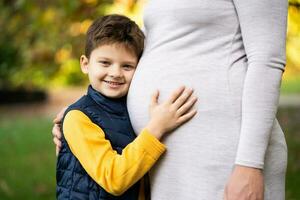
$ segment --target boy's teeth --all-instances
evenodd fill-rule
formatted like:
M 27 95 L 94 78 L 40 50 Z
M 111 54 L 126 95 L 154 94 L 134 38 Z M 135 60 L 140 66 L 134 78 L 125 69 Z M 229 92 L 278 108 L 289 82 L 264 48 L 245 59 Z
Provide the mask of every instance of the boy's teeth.
M 120 83 L 115 82 L 105 81 L 110 84 L 119 85 Z

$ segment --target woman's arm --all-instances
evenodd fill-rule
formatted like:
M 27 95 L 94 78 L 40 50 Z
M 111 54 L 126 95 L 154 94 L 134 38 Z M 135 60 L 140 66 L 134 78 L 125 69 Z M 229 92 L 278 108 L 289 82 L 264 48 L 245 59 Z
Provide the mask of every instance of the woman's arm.
M 224 200 L 258 200 L 263 199 L 264 187 L 262 170 L 264 166 L 264 159 L 277 109 L 282 74 L 285 66 L 285 48 L 286 32 L 287 0 L 233 0 L 237 13 L 240 25 L 244 46 L 248 61 L 248 68 L 244 83 L 242 102 L 242 120 L 239 144 L 235 161 L 236 165 L 230 177 L 225 189 Z
M 248 70 L 245 78 L 242 102 L 242 121 L 240 139 L 236 159 L 236 164 L 263 169 L 264 163 L 264 159 L 266 150 L 277 110 L 281 79 L 285 64 L 285 53 L 287 6 L 287 0 L 233 0 L 237 11 L 244 45 L 248 61 Z

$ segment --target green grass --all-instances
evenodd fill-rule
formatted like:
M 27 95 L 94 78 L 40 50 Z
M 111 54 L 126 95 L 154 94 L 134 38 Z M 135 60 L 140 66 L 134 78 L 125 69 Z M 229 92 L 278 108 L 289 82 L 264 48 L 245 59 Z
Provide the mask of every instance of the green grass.
M 292 78 L 290 78 L 282 81 L 281 88 L 282 95 L 283 94 L 300 94 L 300 76 Z
M 300 108 L 285 108 L 283 109 L 279 109 L 278 114 L 278 119 L 285 133 L 288 147 L 288 163 L 287 174 L 286 178 L 287 180 L 286 189 L 287 187 L 286 194 L 287 200 L 300 200 L 300 192 L 299 188 L 300 182 L 300 122 Z
M 21 199 L 26 200 L 51 199 L 51 200 L 55 199 L 55 151 L 52 143 L 51 128 L 51 119 L 37 118 L 35 119 L 17 119 L 11 120 L 5 119 L 1 119 L 0 124 L 0 187 L 0 199 L 4 200 Z
M 23 118 L 15 119 L 8 119 L 0 118 L 0 200 L 13 200 L 17 199 L 28 200 L 51 200 L 55 199 L 55 150 L 52 141 L 51 130 L 52 126 L 51 119 L 43 118 L 39 118 L 27 119 Z M 278 115 L 280 123 L 282 126 L 286 135 L 289 151 L 289 164 L 288 164 L 286 192 L 287 200 L 295 200 L 300 199 L 300 189 L 299 191 L 300 180 L 300 108 L 286 108 L 284 109 L 279 109 Z

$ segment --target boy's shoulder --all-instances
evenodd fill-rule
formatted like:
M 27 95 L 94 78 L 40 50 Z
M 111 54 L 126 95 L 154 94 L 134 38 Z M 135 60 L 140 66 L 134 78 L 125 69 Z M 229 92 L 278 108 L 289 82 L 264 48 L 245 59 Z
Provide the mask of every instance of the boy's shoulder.
M 91 106 L 93 106 L 93 102 L 91 98 L 87 95 L 83 95 L 85 96 L 80 97 L 77 101 L 68 106 L 68 109 L 67 110 L 77 109 L 84 108 Z
M 89 116 L 90 111 L 95 109 L 99 110 L 98 106 L 95 103 L 88 95 L 84 95 L 75 102 L 73 104 L 69 105 L 64 114 L 64 118 L 65 117 L 67 113 L 73 110 L 78 110 L 82 112 L 86 115 Z

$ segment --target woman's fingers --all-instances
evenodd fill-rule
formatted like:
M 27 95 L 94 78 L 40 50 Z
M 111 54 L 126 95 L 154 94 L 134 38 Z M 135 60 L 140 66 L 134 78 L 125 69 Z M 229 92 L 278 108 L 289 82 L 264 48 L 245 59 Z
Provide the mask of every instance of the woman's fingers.
M 56 148 L 56 156 L 58 156 L 60 149 L 57 145 Z
M 177 88 L 171 95 L 169 99 L 166 101 L 171 104 L 175 102 L 184 91 L 185 90 L 185 86 L 180 86 L 182 87 Z
M 64 108 L 60 110 L 60 111 L 57 115 L 55 119 L 53 121 L 54 125 L 52 129 L 53 141 L 56 146 L 56 156 L 58 156 L 58 154 L 62 145 L 61 140 L 60 140 L 62 136 L 61 129 L 60 130 L 60 125 L 62 122 L 63 117 L 65 112 L 67 108 L 68 107 L 64 107 Z
M 196 102 L 197 101 L 197 97 L 193 96 L 189 98 L 177 111 L 178 116 L 182 116 L 183 115 L 191 109 Z
M 58 113 L 53 121 L 53 123 L 57 124 L 61 123 L 65 112 L 67 108 L 68 107 L 65 107 L 61 109 L 59 113 Z
M 60 149 L 62 145 L 61 141 L 57 138 L 55 137 L 54 136 L 53 141 L 57 148 L 58 147 Z
M 56 146 L 55 147 L 56 151 L 56 155 L 57 157 L 61 148 L 62 144 L 61 140 L 59 139 L 55 136 L 53 137 L 53 141 Z
M 61 139 L 62 134 L 60 128 L 59 124 L 54 124 L 52 131 L 53 138 L 54 137 L 60 139 Z

